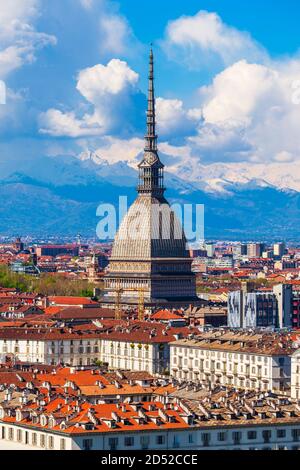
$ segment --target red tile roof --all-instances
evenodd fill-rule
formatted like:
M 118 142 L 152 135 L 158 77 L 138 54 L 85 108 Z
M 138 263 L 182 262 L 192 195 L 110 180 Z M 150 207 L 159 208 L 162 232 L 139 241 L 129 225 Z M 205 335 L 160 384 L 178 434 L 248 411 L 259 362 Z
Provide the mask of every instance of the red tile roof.
M 58 320 L 88 320 L 115 319 L 115 312 L 113 309 L 103 308 L 96 308 L 98 307 L 90 308 L 69 307 L 67 308 L 60 308 L 60 310 L 52 315 L 52 318 Z
M 151 318 L 151 319 L 156 320 L 166 320 L 164 321 L 171 320 L 181 319 L 183 318 L 179 315 L 168 310 L 160 310 L 152 315 Z
M 47 417 L 53 416 L 56 421 L 56 425 L 50 429 L 69 434 L 81 434 L 84 432 L 92 433 L 129 431 L 148 431 L 170 429 L 185 429 L 189 427 L 183 418 L 184 410 L 178 405 L 165 405 L 159 402 L 146 402 L 138 404 L 109 404 L 91 405 L 88 403 L 81 403 L 76 399 L 70 399 L 67 404 L 64 398 L 57 398 L 50 400 L 45 398 L 46 403 L 43 407 L 42 412 L 38 411 L 38 415 L 42 414 Z M 27 417 L 17 423 L 27 427 L 46 428 L 39 423 L 34 423 Z M 36 411 L 39 407 L 37 403 L 32 403 L 25 406 L 27 411 Z M 94 425 L 92 430 L 86 431 L 84 425 L 92 422 L 91 415 L 93 418 Z M 16 417 L 10 416 L 5 416 L 2 421 L 5 422 L 15 422 Z M 61 429 L 60 424 L 63 419 L 67 424 L 66 429 Z M 139 410 L 143 415 L 143 419 L 139 413 Z M 109 425 L 114 421 L 114 426 Z
M 0 322 L 0 338 L 5 339 L 15 339 L 38 340 L 42 341 L 93 339 L 108 339 L 116 341 L 135 342 L 147 344 L 168 343 L 172 341 L 179 336 L 186 337 L 192 333 L 199 333 L 198 329 L 189 327 L 171 328 L 166 328 L 162 323 L 141 322 L 133 320 L 128 322 L 124 320 L 101 320 L 97 326 L 93 324 L 86 324 L 69 328 L 47 327 L 43 325 L 39 327 L 33 327 L 36 321 L 32 320 L 31 325 L 27 322 L 22 328 L 1 328 Z
M 49 302 L 53 304 L 54 305 L 64 305 L 68 306 L 79 305 L 93 305 L 98 306 L 99 304 L 89 298 L 83 297 L 60 296 L 59 296 L 49 296 Z
M 44 309 L 45 314 L 50 316 L 53 315 L 54 315 L 62 311 L 65 307 L 61 306 L 49 306 Z

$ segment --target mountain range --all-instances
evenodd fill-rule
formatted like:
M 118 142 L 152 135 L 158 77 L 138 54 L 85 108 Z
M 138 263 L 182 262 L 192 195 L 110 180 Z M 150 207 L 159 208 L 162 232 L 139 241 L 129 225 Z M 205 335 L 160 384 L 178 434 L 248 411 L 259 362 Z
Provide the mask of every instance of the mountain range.
M 79 233 L 83 236 L 95 237 L 99 219 L 96 215 L 97 206 L 101 203 L 117 204 L 120 195 L 127 195 L 130 204 L 136 196 L 137 170 L 126 162 L 120 162 L 111 164 L 93 152 L 86 152 L 77 157 L 68 156 L 42 157 L 32 160 L 18 160 L 18 164 L 10 161 L 0 163 L 0 222 L 0 234 L 12 236 L 17 235 L 30 235 L 40 237 L 55 235 L 74 236 Z M 171 202 L 205 204 L 205 238 L 233 240 L 277 239 L 294 240 L 300 236 L 300 192 L 286 187 L 278 187 L 262 178 L 248 178 L 245 173 L 238 178 L 234 177 L 221 166 L 216 167 L 216 171 L 199 166 L 198 170 L 186 167 L 175 173 L 166 173 L 167 199 Z

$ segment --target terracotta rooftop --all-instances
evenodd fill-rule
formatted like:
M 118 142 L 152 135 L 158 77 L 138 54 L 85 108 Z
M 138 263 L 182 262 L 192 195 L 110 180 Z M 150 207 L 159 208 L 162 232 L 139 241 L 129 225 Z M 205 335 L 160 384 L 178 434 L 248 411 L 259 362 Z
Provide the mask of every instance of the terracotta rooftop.
M 113 309 L 103 308 L 96 308 L 98 307 L 90 308 L 85 308 L 70 307 L 61 309 L 57 312 L 53 312 L 52 317 L 57 320 L 79 320 L 83 319 L 90 320 L 99 319 L 99 320 L 107 318 L 110 319 L 115 319 L 115 312 Z M 60 308 L 58 307 L 51 307 L 54 308 Z
M 98 306 L 99 304 L 89 298 L 83 297 L 62 296 L 49 296 L 48 298 L 50 303 L 54 305 L 64 305 L 68 306 L 83 305 L 91 305 Z
M 185 337 L 192 333 L 198 333 L 198 329 L 187 327 L 166 328 L 163 324 L 156 322 L 142 322 L 135 320 L 130 321 L 120 320 L 102 320 L 94 324 L 86 324 L 69 327 L 61 327 L 53 326 L 49 327 L 36 325 L 34 318 L 30 323 L 28 322 L 21 327 L 1 328 L 0 322 L 0 339 L 15 339 L 47 341 L 63 340 L 100 339 L 107 339 L 116 341 L 137 342 L 149 344 L 152 343 L 168 343 L 174 341 L 176 337 L 181 336 Z
M 151 319 L 156 320 L 168 321 L 169 320 L 182 320 L 182 316 L 168 310 L 160 310 L 152 315 L 151 318 Z
M 80 434 L 88 432 L 89 434 L 140 430 L 141 431 L 148 431 L 170 429 L 182 429 L 190 427 L 184 418 L 188 416 L 180 406 L 171 404 L 166 406 L 159 402 L 152 402 L 124 404 L 108 404 L 92 405 L 74 398 L 67 401 L 63 398 L 58 398 L 50 399 L 46 397 L 39 402 L 31 398 L 27 405 L 22 407 L 17 407 L 18 398 L 17 396 L 11 413 L 5 405 L 5 417 L 0 421 L 11 423 L 17 423 L 17 419 L 16 412 L 19 409 L 21 413 L 17 424 L 25 427 L 44 428 L 48 427 L 49 420 L 51 420 L 51 429 L 62 433 L 71 434 Z M 47 425 L 41 424 L 41 417 L 45 418 Z

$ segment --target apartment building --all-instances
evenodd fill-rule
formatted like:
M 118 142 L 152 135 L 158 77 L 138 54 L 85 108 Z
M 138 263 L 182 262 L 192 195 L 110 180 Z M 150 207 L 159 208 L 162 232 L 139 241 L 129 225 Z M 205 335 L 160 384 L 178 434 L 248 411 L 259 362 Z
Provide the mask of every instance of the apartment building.
M 228 326 L 235 328 L 247 328 L 270 327 L 279 328 L 297 326 L 292 317 L 292 309 L 293 295 L 292 286 L 287 284 L 282 284 L 274 286 L 273 291 L 268 292 L 262 291 L 254 291 L 254 287 L 250 284 L 244 286 L 241 290 L 228 293 Z
M 272 293 L 266 293 L 252 292 L 244 293 L 242 290 L 228 293 L 228 326 L 238 328 L 252 328 L 272 326 L 276 327 L 278 323 L 277 319 L 278 315 L 277 303 L 276 299 Z
M 229 332 L 225 330 L 219 330 L 202 334 L 190 339 L 181 339 L 170 344 L 170 364 L 171 375 L 181 381 L 202 382 L 232 386 L 248 390 L 277 391 L 289 393 L 291 382 L 291 355 L 295 350 L 290 342 L 280 335 L 275 335 L 246 332 Z
M 192 448 L 193 415 L 190 411 L 175 404 L 166 405 L 160 402 L 132 403 L 91 405 L 80 400 L 58 398 L 48 401 L 44 399 L 38 399 L 34 402 L 25 401 L 22 406 L 17 407 L 0 405 L 0 439 L 20 445 L 47 450 L 118 450 L 165 449 L 169 447 L 177 448 L 181 444 L 183 448 Z M 186 431 L 191 430 L 191 434 Z
M 154 402 L 126 403 L 91 405 L 78 399 L 42 397 L 35 398 L 23 396 L 20 404 L 15 403 L 17 396 L 13 395 L 4 403 L 0 401 L 0 447 L 9 446 L 16 449 L 22 448 L 45 450 L 107 450 L 111 451 L 130 450 L 249 450 L 300 449 L 300 410 L 298 405 L 285 398 L 265 394 L 261 396 L 251 393 L 238 394 L 234 391 L 217 389 L 205 393 L 201 401 L 196 399 L 185 400 L 180 398 L 170 397 L 169 403 Z
M 65 364 L 73 366 L 81 366 L 90 365 L 96 362 L 106 363 L 110 368 L 119 369 L 126 369 L 140 371 L 147 371 L 152 374 L 165 372 L 169 370 L 170 354 L 169 343 L 191 332 L 188 327 L 178 328 L 170 328 L 159 323 L 141 322 L 134 321 L 130 322 L 109 320 L 94 324 L 63 328 L 54 327 L 50 328 L 29 327 L 19 328 L 0 328 L 0 359 L 4 362 L 7 358 L 23 362 L 39 363 L 48 365 Z
M 261 257 L 265 247 L 264 243 L 249 243 L 247 246 L 247 256 L 250 258 L 259 258 Z
M 300 291 L 295 289 L 294 291 L 293 289 L 292 306 L 292 326 L 295 328 L 299 328 L 300 326 Z
M 3 363 L 8 359 L 16 361 L 53 365 L 66 363 L 72 365 L 88 365 L 100 359 L 100 342 L 99 334 L 103 330 L 81 330 L 78 328 L 40 328 L 30 326 L 22 328 L 4 328 L 0 329 L 0 357 Z
M 291 396 L 293 399 L 300 400 L 300 349 L 298 349 L 292 354 L 291 359 Z
M 277 243 L 276 242 L 273 246 L 274 257 L 281 259 L 284 256 L 286 249 L 285 243 L 281 242 Z

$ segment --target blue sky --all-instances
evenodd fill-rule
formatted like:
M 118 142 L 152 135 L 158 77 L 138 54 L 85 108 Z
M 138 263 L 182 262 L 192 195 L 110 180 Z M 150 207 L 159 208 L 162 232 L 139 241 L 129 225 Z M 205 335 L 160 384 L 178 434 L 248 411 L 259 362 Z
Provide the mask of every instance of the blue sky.
M 144 1 L 130 0 L 121 0 L 120 11 L 128 17 L 136 34 L 146 43 L 161 36 L 168 21 L 173 20 L 183 15 L 195 15 L 200 9 L 218 13 L 226 23 L 230 24 L 241 30 L 247 30 L 273 54 L 295 53 L 299 48 L 299 26 L 300 4 L 295 0 L 284 1 L 280 0 L 245 0 L 241 1 L 233 0 L 189 0 L 185 2 L 181 0 L 152 0 L 150 8 L 145 8 Z M 145 21 L 149 22 L 149 27 L 145 28 Z
M 217 185 L 217 180 L 226 177 L 245 182 L 249 178 L 268 179 L 268 183 L 300 190 L 300 180 L 296 176 L 300 163 L 300 144 L 298 140 L 300 116 L 299 96 L 300 82 L 300 40 L 299 36 L 300 4 L 295 0 L 244 0 L 240 2 L 233 0 L 153 0 L 149 2 L 133 0 L 11 0 L 0 8 L 0 77 L 7 85 L 7 105 L 0 108 L 0 155 L 2 166 L 8 161 L 11 167 L 25 155 L 29 160 L 44 155 L 64 155 L 77 156 L 89 149 L 111 162 L 125 161 L 134 166 L 137 155 L 142 148 L 142 138 L 144 130 L 149 42 L 153 42 L 156 62 L 157 111 L 161 150 L 167 163 L 172 164 L 170 170 L 192 178 L 209 178 Z

